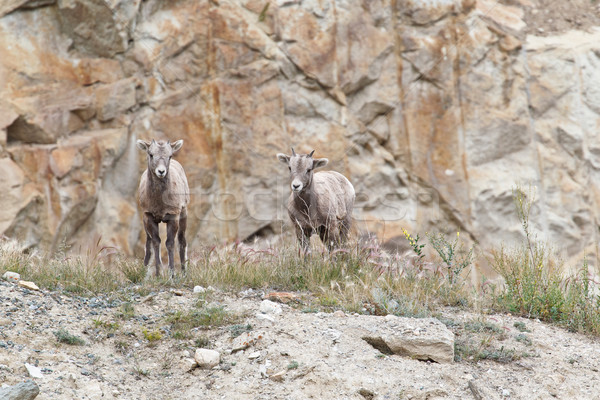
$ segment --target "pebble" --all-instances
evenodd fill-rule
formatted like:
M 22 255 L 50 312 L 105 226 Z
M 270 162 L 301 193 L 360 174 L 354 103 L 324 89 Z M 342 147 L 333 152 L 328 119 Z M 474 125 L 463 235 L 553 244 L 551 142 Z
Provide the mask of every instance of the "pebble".
M 26 363 L 25 362 L 25 366 L 30 377 L 39 379 L 44 378 L 44 376 L 41 371 L 41 369 L 33 365 Z
M 342 317 L 346 317 L 346 315 L 342 310 L 338 310 L 333 313 L 334 318 L 335 317 L 339 317 L 338 318 Z
M 261 355 L 260 351 L 256 351 L 254 352 L 249 354 L 248 357 L 248 358 L 252 360 L 252 359 L 256 359 L 260 357 Z
M 256 315 L 257 319 L 260 319 L 268 321 L 273 323 L 276 321 L 275 318 L 267 314 L 257 313 Z
M 269 376 L 270 379 L 274 381 L 279 382 L 283 381 L 286 372 L 287 371 L 283 370 Z
M 220 363 L 220 354 L 218 351 L 206 349 L 201 348 L 196 350 L 194 358 L 199 367 L 205 369 L 210 369 L 216 366 Z
M 15 272 L 7 271 L 3 274 L 2 278 L 7 281 L 17 283 L 20 279 L 20 274 L 19 274 Z
M 255 343 L 259 340 L 262 339 L 262 335 L 256 332 L 252 333 L 248 332 L 244 332 L 233 340 L 232 352 L 234 352 L 246 349 Z
M 206 291 L 206 289 L 204 287 L 200 286 L 195 286 L 193 289 L 193 293 L 205 293 Z
M 282 306 L 269 300 L 263 300 L 260 305 L 259 309 L 261 313 L 266 314 L 273 314 L 277 315 L 282 313 L 283 311 Z

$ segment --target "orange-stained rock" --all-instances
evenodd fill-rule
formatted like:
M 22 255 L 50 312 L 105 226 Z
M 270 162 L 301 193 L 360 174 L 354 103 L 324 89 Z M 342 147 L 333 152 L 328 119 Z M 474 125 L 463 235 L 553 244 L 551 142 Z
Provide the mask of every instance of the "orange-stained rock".
M 289 184 L 286 169 L 274 158 L 277 152 L 311 152 L 330 159 L 328 167 L 344 173 L 354 184 L 357 194 L 355 213 L 359 235 L 371 230 L 390 248 L 404 250 L 403 228 L 423 237 L 425 231 L 460 232 L 485 247 L 522 239 L 521 227 L 515 215 L 511 192 L 517 183 L 538 187 L 535 211 L 541 237 L 560 244 L 569 260 L 595 248 L 600 206 L 600 94 L 599 33 L 574 31 L 553 37 L 525 37 L 524 0 L 501 5 L 489 0 L 386 1 L 350 2 L 297 1 L 269 2 L 251 0 L 162 2 L 78 0 L 8 0 L 0 5 L 0 154 L 5 178 L 0 232 L 19 239 L 26 246 L 54 250 L 63 242 L 82 249 L 98 238 L 130 254 L 142 255 L 143 231 L 135 194 L 146 157 L 135 146 L 136 139 L 184 139 L 184 146 L 176 156 L 188 175 L 192 198 L 188 211 L 188 239 L 191 250 L 207 243 L 274 235 L 289 228 L 284 206 Z

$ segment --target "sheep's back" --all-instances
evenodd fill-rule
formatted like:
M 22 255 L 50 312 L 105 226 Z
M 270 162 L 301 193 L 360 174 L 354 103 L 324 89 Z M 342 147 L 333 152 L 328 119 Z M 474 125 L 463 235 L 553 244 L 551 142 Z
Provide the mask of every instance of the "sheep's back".
M 317 195 L 318 208 L 320 215 L 332 217 L 332 212 L 338 220 L 344 219 L 347 215 L 352 213 L 352 208 L 354 203 L 355 195 L 354 187 L 346 177 L 339 173 L 334 171 L 323 171 L 314 174 L 313 179 L 314 190 Z
M 182 207 L 187 205 L 190 200 L 190 193 L 187 178 L 184 170 L 182 166 L 179 162 L 175 160 L 171 160 L 169 168 L 170 182 L 170 192 L 176 194 L 177 201 Z

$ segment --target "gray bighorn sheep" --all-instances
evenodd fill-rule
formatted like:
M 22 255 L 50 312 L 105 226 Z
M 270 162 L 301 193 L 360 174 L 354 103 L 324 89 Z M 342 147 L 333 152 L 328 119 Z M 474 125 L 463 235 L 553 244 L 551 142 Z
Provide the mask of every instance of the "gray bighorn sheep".
M 314 173 L 314 169 L 325 166 L 328 162 L 327 158 L 313 159 L 314 150 L 309 154 L 297 155 L 292 147 L 292 155 L 290 156 L 281 153 L 277 154 L 279 161 L 288 165 L 291 182 L 291 192 L 287 206 L 289 216 L 295 228 L 297 237 L 305 253 L 309 250 L 310 236 L 314 233 L 318 233 L 322 241 L 330 251 L 347 239 L 352 221 L 352 211 L 355 199 L 355 191 L 353 186 L 346 177 L 335 171 L 324 171 Z
M 164 221 L 167 225 L 167 238 L 166 243 L 169 267 L 172 275 L 174 274 L 174 243 L 176 234 L 179 245 L 179 254 L 182 271 L 184 271 L 187 254 L 187 244 L 185 236 L 187 221 L 187 211 L 186 207 L 190 199 L 188 182 L 183 168 L 179 162 L 171 159 L 173 154 L 180 150 L 183 144 L 183 140 L 179 140 L 173 143 L 153 140 L 149 143 L 138 139 L 137 144 L 138 148 L 146 152 L 148 166 L 142 175 L 138 191 L 139 202 L 144 214 L 143 219 L 146 236 L 144 266 L 148 266 L 151 256 L 151 247 L 153 247 L 155 259 L 156 275 L 159 276 L 162 265 L 160 251 L 159 223 Z

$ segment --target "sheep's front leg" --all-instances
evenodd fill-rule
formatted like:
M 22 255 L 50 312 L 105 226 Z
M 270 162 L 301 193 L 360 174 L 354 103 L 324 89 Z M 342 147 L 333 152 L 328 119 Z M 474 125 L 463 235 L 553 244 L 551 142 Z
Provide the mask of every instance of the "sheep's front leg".
M 152 253 L 151 249 L 152 237 L 151 231 L 149 225 L 151 217 L 147 214 L 145 213 L 143 216 L 143 220 L 145 232 L 146 233 L 145 252 L 144 261 L 143 263 L 145 267 L 147 267 L 149 263 Z
M 144 217 L 145 217 L 145 228 L 147 235 L 151 240 L 155 258 L 155 262 L 156 276 L 159 276 L 162 266 L 160 250 L 160 246 L 161 240 L 159 234 L 159 221 L 154 218 L 151 214 L 146 213 Z M 149 259 L 149 246 L 148 241 L 146 247 L 147 252 L 145 258 Z
M 168 262 L 171 276 L 174 276 L 174 247 L 175 239 L 179 226 L 179 215 L 168 214 L 166 222 L 167 224 L 167 235 L 166 244 L 168 255 Z
M 182 272 L 184 272 L 187 259 L 187 243 L 185 235 L 186 231 L 187 223 L 187 211 L 184 207 L 179 217 L 179 227 L 177 235 L 178 239 L 179 249 L 179 253 L 181 265 Z

